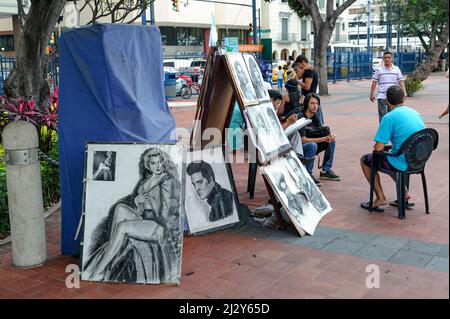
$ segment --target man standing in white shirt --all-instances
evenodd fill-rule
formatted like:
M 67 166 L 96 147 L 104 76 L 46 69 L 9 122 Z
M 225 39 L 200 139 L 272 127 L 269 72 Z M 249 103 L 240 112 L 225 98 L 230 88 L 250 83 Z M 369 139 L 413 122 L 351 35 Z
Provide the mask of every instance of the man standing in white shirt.
M 404 78 L 399 67 L 393 65 L 392 60 L 392 52 L 386 51 L 383 55 L 383 63 L 374 73 L 372 78 L 373 80 L 370 93 L 370 99 L 373 103 L 375 101 L 375 97 L 374 92 L 378 83 L 378 92 L 377 96 L 379 121 L 380 123 L 382 118 L 387 112 L 386 93 L 388 88 L 396 84 L 400 85 L 405 93 L 405 100 L 407 95 L 404 83 Z

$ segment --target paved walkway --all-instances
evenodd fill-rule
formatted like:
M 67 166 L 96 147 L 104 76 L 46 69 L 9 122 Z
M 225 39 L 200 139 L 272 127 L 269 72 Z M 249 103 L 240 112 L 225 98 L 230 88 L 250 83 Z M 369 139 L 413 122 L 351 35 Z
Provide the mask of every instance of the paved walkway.
M 81 282 L 81 289 L 68 289 L 65 285 L 67 264 L 78 264 L 78 258 L 59 255 L 60 216 L 57 212 L 47 220 L 47 237 L 49 260 L 44 267 L 28 270 L 18 270 L 11 266 L 11 245 L 0 246 L 0 297 L 5 298 L 449 298 L 449 266 L 448 262 L 449 240 L 449 135 L 448 118 L 440 121 L 437 117 L 449 102 L 448 80 L 441 74 L 433 74 L 425 83 L 425 88 L 407 101 L 408 105 L 418 110 L 423 116 L 428 127 L 434 127 L 440 134 L 440 146 L 433 154 L 426 169 L 431 209 L 431 215 L 425 214 L 423 195 L 420 178 L 416 176 L 411 178 L 411 190 L 416 207 L 406 212 L 406 220 L 398 220 L 396 208 L 387 206 L 385 213 L 369 213 L 359 207 L 359 203 L 368 199 L 368 186 L 360 170 L 359 163 L 360 156 L 371 151 L 373 144 L 372 139 L 378 124 L 376 106 L 368 100 L 370 81 L 341 82 L 330 85 L 331 95 L 322 99 L 326 122 L 338 136 L 334 169 L 342 178 L 341 182 L 324 181 L 321 189 L 332 205 L 334 210 L 323 218 L 314 236 L 300 238 L 290 227 L 286 232 L 264 227 L 250 220 L 245 226 L 197 237 L 184 237 L 182 276 L 180 286 L 150 286 Z M 258 176 L 254 199 L 249 199 L 246 193 L 247 181 L 247 164 L 232 164 L 233 172 L 240 201 L 252 209 L 266 203 L 267 196 L 261 177 Z M 195 100 L 185 101 L 177 100 L 169 103 L 177 122 L 177 127 L 191 127 L 195 111 Z M 366 283 L 371 265 L 376 265 L 380 272 L 380 288 L 367 289 Z M 383 175 L 382 182 L 389 200 L 395 199 L 395 187 L 390 179 Z

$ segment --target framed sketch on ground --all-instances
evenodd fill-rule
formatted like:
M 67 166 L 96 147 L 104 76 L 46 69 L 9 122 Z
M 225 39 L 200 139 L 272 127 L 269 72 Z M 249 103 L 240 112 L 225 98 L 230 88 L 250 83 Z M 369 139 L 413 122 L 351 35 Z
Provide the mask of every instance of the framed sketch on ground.
M 85 178 L 85 186 L 83 203 L 84 215 L 84 235 L 81 253 L 81 280 L 108 282 L 118 282 L 152 284 L 178 284 L 180 280 L 183 232 L 185 181 L 185 167 L 184 163 L 186 152 L 182 145 L 173 145 L 138 143 L 88 143 L 86 147 Z M 115 175 L 113 181 L 104 181 L 100 183 L 94 179 L 94 162 L 97 154 L 115 154 Z
M 270 101 L 270 97 L 267 90 L 265 89 L 263 84 L 264 80 L 262 76 L 260 68 L 253 54 L 249 53 L 245 53 L 243 56 L 246 63 L 253 86 L 256 92 L 257 99 L 260 101 Z
M 241 53 L 225 53 L 225 59 L 229 69 L 232 76 L 233 82 L 235 83 L 238 90 L 239 96 L 245 106 L 250 105 L 258 104 L 257 95 L 254 88 L 245 62 L 243 57 Z
M 276 195 L 282 204 L 292 222 L 301 236 L 306 233 L 313 235 L 316 227 L 323 216 L 332 210 L 330 204 L 317 188 L 308 175 L 309 175 L 294 152 L 291 153 L 272 162 L 268 165 L 261 168 L 264 175 L 265 174 Z M 310 184 L 309 179 L 313 183 L 315 187 Z
M 186 167 L 186 193 L 185 206 L 187 219 L 190 233 L 196 235 L 231 227 L 240 222 L 239 204 L 230 164 L 226 155 L 224 146 L 215 146 L 189 152 L 187 156 Z

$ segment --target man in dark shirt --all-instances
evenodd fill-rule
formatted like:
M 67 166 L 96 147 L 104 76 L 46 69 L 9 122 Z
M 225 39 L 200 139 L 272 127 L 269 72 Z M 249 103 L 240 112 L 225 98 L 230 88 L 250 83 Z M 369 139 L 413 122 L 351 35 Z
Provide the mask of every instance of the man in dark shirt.
M 301 79 L 298 79 L 298 82 L 302 89 L 301 90 L 302 95 L 305 96 L 310 93 L 316 93 L 318 85 L 318 74 L 312 67 L 308 62 L 307 57 L 303 55 L 299 55 L 296 60 L 297 65 L 303 72 Z
M 298 83 L 301 88 L 301 95 L 302 93 L 301 102 L 303 103 L 304 99 L 308 94 L 317 92 L 319 81 L 318 73 L 314 70 L 311 64 L 309 64 L 307 57 L 303 55 L 299 55 L 296 60 L 295 67 L 298 68 L 300 78 L 298 78 Z M 317 114 L 321 124 L 324 125 L 323 113 L 320 105 Z
M 208 219 L 211 223 L 212 222 L 225 218 L 233 214 L 233 194 L 229 191 L 223 188 L 217 183 L 215 181 L 214 173 L 211 165 L 203 161 L 198 162 L 192 162 L 187 167 L 187 173 L 190 177 L 194 188 L 199 198 L 203 200 L 206 199 L 211 208 Z

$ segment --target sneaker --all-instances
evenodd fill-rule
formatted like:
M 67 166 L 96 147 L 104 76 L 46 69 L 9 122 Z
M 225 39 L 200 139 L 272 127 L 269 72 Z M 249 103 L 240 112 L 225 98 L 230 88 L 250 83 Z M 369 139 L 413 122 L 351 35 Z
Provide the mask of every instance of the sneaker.
M 320 179 L 329 180 L 340 181 L 340 177 L 337 175 L 330 169 L 330 170 L 323 172 L 325 171 L 321 171 L 320 174 Z
M 312 179 L 316 185 L 316 186 L 320 187 L 322 185 L 320 181 L 316 179 L 314 175 L 310 175 Z

